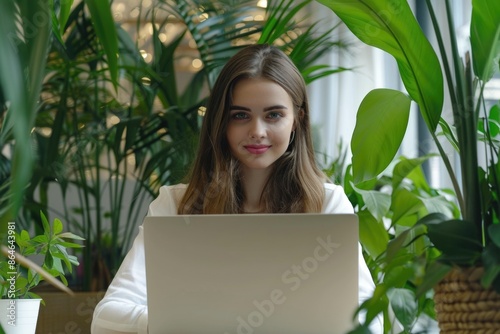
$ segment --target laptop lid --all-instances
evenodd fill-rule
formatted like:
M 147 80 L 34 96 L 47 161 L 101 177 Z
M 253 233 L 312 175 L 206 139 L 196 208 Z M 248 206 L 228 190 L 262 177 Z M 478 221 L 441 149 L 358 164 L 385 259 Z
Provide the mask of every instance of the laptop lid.
M 149 333 L 182 334 L 250 334 L 255 333 L 278 334 L 303 334 L 344 333 L 353 328 L 353 315 L 358 303 L 358 217 L 353 214 L 252 214 L 248 215 L 203 215 L 156 217 L 145 217 L 144 232 L 148 302 Z

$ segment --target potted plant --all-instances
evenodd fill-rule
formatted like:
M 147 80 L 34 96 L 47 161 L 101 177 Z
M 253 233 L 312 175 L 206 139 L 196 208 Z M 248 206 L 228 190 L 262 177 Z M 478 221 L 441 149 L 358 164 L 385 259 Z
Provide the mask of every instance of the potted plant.
M 70 232 L 63 232 L 63 223 L 58 219 L 54 219 L 53 223 L 49 223 L 45 215 L 41 212 L 41 218 L 43 225 L 43 233 L 32 237 L 28 231 L 24 230 L 17 234 L 15 223 L 8 223 L 8 229 L 7 246 L 2 246 L 2 251 L 7 260 L 0 262 L 0 307 L 1 311 L 0 324 L 7 333 L 35 333 L 36 322 L 38 316 L 39 304 L 44 301 L 32 290 L 45 280 L 66 292 L 72 293 L 67 287 L 68 283 L 65 275 L 72 272 L 73 266 L 79 266 L 76 256 L 68 253 L 68 249 L 81 248 L 82 244 L 71 242 L 84 239 Z M 27 259 L 37 257 L 41 264 L 39 265 Z
M 397 153 L 406 129 L 411 101 L 416 103 L 452 181 L 459 209 L 459 218 L 433 212 L 400 232 L 388 245 L 385 256 L 395 262 L 402 259 L 394 255 L 413 247 L 417 241 L 430 240 L 427 250 L 432 249 L 433 253 L 423 252 L 426 269 L 426 274 L 419 283 L 419 295 L 434 287 L 437 316 L 442 332 L 460 327 L 478 332 L 481 325 L 498 329 L 499 323 L 493 319 L 499 316 L 499 309 L 489 306 L 483 311 L 472 311 L 472 306 L 460 300 L 450 301 L 462 295 L 488 295 L 489 301 L 483 304 L 488 305 L 500 301 L 500 240 L 499 209 L 498 120 L 499 105 L 490 106 L 485 102 L 484 87 L 498 69 L 498 58 L 500 54 L 500 2 L 493 0 L 473 1 L 470 26 L 470 52 L 459 54 L 450 1 L 445 1 L 447 20 L 442 24 L 438 23 L 431 0 L 426 1 L 440 53 L 440 59 L 435 53 L 428 38 L 424 35 L 406 0 L 388 1 L 374 0 L 356 1 L 317 0 L 333 10 L 355 35 L 365 43 L 385 50 L 395 57 L 407 94 L 389 89 L 378 89 L 370 92 L 361 103 L 357 115 L 357 120 L 351 143 L 353 155 L 352 161 L 353 183 L 360 184 L 376 177 L 387 167 Z M 446 120 L 442 115 L 444 94 L 443 75 L 445 76 L 454 120 Z M 454 170 L 444 146 L 443 140 L 455 149 L 460 161 L 460 169 Z M 469 292 L 453 290 L 452 286 L 464 286 L 470 283 L 475 291 Z M 376 304 L 365 305 L 369 310 L 368 322 L 377 314 Z M 445 46 L 442 29 L 447 29 L 451 44 Z M 476 318 L 473 324 L 467 324 L 463 319 Z M 406 282 L 402 274 L 394 282 Z M 479 157 L 478 150 L 487 156 L 482 161 Z M 444 300 L 448 300 L 446 307 L 439 304 Z M 452 314 L 443 314 L 445 309 L 451 310 Z M 448 284 L 449 280 L 459 280 L 452 284 Z M 383 289 L 387 290 L 389 283 Z
M 450 217 L 459 217 L 459 211 L 454 199 L 452 189 L 432 187 L 427 181 L 421 165 L 435 156 L 433 154 L 410 159 L 400 156 L 391 163 L 386 170 L 375 178 L 361 183 L 353 184 L 352 165 L 344 166 L 345 160 L 337 159 L 326 171 L 333 181 L 344 186 L 344 190 L 354 208 L 359 220 L 359 236 L 366 262 L 376 286 L 373 295 L 362 306 L 368 313 L 368 319 L 372 319 L 375 315 L 380 314 L 379 318 L 383 320 L 385 333 L 417 333 L 425 331 L 432 332 L 436 327 L 433 293 L 419 293 L 419 286 L 428 261 L 436 256 L 436 251 L 425 238 L 416 238 L 409 247 L 400 247 L 401 244 L 407 242 L 404 238 L 418 235 L 417 222 L 431 213 L 440 213 Z M 364 333 L 365 328 L 361 327 L 352 333 Z

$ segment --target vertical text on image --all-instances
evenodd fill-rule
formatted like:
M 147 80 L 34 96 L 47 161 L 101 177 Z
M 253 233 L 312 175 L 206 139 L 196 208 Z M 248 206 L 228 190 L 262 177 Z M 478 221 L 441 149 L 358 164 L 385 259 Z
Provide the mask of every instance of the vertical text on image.
M 7 238 L 8 258 L 7 262 L 8 266 L 8 276 L 7 280 L 8 284 L 7 294 L 7 298 L 10 299 L 9 306 L 7 307 L 9 322 L 8 320 L 8 324 L 15 327 L 16 319 L 16 305 L 15 301 L 16 295 L 16 280 L 17 274 L 16 265 L 16 233 L 15 231 L 16 227 L 14 222 L 8 222 Z

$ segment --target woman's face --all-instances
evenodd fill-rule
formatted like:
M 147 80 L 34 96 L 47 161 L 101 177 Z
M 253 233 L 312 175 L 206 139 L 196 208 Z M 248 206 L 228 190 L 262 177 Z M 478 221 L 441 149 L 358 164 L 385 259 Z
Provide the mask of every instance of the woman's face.
M 291 132 L 294 128 L 294 109 L 292 101 L 287 92 L 279 85 L 269 80 L 268 79 L 244 79 L 238 82 L 233 89 L 232 104 L 230 108 L 230 118 L 227 130 L 227 138 L 232 154 L 242 165 L 243 169 L 267 169 L 279 158 L 285 153 L 289 144 Z

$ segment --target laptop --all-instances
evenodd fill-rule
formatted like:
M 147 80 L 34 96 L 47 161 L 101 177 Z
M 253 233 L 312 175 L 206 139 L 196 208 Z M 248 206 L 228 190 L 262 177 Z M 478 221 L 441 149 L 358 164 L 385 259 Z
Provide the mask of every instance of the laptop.
M 354 328 L 353 316 L 358 304 L 358 220 L 355 214 L 250 214 L 246 215 L 197 215 L 146 217 L 143 224 L 144 230 L 149 328 L 150 334 L 325 334 L 345 333 Z

